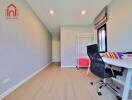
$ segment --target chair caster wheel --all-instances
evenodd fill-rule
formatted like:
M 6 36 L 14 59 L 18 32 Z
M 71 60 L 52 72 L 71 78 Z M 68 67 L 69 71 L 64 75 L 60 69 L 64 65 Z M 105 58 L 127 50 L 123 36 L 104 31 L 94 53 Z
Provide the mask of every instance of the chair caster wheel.
M 80 67 L 76 66 L 77 70 L 79 70 L 79 68 Z
M 93 82 L 90 82 L 91 85 L 93 85 Z
M 100 97 L 102 94 L 101 92 L 97 92 Z
M 122 97 L 118 96 L 117 95 L 117 100 L 122 100 Z

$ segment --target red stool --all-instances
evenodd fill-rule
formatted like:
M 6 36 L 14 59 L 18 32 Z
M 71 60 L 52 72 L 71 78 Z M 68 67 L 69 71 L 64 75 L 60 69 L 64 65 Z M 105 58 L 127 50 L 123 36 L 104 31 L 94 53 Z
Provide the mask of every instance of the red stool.
M 78 63 L 78 67 L 87 67 L 85 68 L 89 67 L 90 61 L 88 58 L 79 58 L 77 62 Z

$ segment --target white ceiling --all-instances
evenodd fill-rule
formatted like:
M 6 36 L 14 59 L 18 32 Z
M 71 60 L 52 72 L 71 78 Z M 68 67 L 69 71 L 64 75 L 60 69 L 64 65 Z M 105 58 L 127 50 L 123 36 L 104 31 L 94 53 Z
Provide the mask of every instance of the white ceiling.
M 27 1 L 32 8 L 35 12 L 37 15 L 42 21 L 53 35 L 59 34 L 59 29 L 61 25 L 90 25 L 93 21 L 94 19 L 97 15 L 104 7 L 105 6 L 109 4 L 112 0 L 27 0 Z M 49 11 L 50 9 L 53 9 L 55 13 L 52 17 L 49 13 Z M 86 15 L 82 16 L 81 13 L 82 10 L 84 10 L 86 11 Z

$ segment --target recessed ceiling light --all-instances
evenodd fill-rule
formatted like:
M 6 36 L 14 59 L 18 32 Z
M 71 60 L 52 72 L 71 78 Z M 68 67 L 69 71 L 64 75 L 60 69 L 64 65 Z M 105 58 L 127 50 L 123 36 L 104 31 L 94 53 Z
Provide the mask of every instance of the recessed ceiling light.
M 81 12 L 82 15 L 85 15 L 86 13 L 85 9 L 84 11 L 83 9 Z
M 55 13 L 53 12 L 55 11 L 51 10 L 48 12 L 52 15 Z

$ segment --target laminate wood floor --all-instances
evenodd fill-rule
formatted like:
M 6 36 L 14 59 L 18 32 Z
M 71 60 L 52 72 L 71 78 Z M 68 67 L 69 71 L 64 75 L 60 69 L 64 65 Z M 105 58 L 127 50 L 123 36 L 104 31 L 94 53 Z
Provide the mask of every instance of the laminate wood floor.
M 43 70 L 38 74 L 34 77 L 28 81 L 9 95 L 3 99 L 6 100 L 116 100 L 116 98 L 114 94 L 108 89 L 107 88 L 103 88 L 102 92 L 103 94 L 102 96 L 98 96 L 96 92 L 96 85 L 92 86 L 88 83 L 93 79 L 97 79 L 92 74 L 86 75 L 86 73 L 82 72 L 79 71 L 74 68 L 61 68 L 56 64 L 51 64 L 51 65 Z

